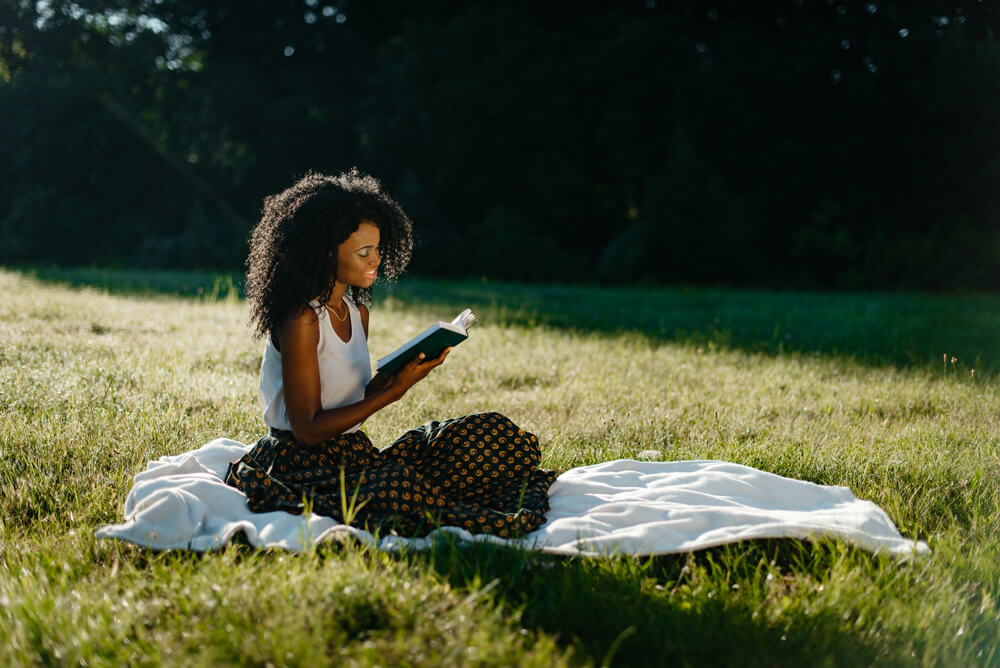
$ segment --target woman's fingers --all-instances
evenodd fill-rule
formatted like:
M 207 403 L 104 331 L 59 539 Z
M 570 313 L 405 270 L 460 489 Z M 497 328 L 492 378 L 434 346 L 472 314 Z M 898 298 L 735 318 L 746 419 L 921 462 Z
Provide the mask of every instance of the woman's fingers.
M 424 378 L 435 368 L 444 362 L 452 348 L 448 347 L 437 357 L 427 361 L 425 353 L 421 353 L 416 356 L 401 369 L 397 374 L 397 378 L 407 389 Z
M 423 375 L 426 376 L 429 372 L 443 363 L 451 350 L 451 346 L 442 351 L 438 357 L 428 361 L 426 361 L 420 366 L 423 371 Z
M 419 353 L 403 366 L 397 373 L 397 377 L 404 376 L 417 368 L 422 363 L 425 358 L 425 353 Z
M 407 365 L 413 368 L 425 365 L 431 365 L 431 368 L 438 365 L 443 362 L 452 349 L 452 347 L 446 347 L 438 357 L 427 361 L 425 353 L 420 353 L 411 360 Z
M 438 366 L 443 363 L 445 359 L 451 351 L 451 347 L 444 349 L 439 356 L 430 360 L 426 360 L 423 365 L 432 368 Z

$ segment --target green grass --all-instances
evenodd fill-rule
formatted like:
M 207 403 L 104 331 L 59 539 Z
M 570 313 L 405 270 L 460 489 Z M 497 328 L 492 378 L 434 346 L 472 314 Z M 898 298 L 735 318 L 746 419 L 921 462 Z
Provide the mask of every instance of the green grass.
M 209 555 L 162 553 L 93 538 L 95 527 L 118 520 L 132 477 L 151 458 L 184 452 L 220 435 L 251 443 L 264 431 L 255 395 L 261 347 L 250 340 L 234 280 L 208 274 L 0 270 L 0 598 L 0 664 L 238 663 L 509 664 L 790 664 L 808 657 L 822 664 L 987 665 L 1000 663 L 1000 488 L 999 297 L 989 296 L 787 294 L 704 290 L 607 289 L 410 281 L 383 292 L 372 314 L 371 351 L 377 358 L 434 319 L 470 305 L 484 320 L 441 369 L 365 426 L 381 445 L 423 420 L 497 409 L 540 436 L 544 466 L 558 470 L 657 449 L 667 459 L 720 458 L 815 482 L 844 485 L 885 508 L 904 534 L 929 541 L 934 554 L 915 563 L 900 563 L 832 542 L 763 541 L 656 559 L 560 559 L 486 546 L 437 545 L 430 553 L 386 555 L 355 545 L 322 545 L 307 556 L 255 551 L 240 543 Z

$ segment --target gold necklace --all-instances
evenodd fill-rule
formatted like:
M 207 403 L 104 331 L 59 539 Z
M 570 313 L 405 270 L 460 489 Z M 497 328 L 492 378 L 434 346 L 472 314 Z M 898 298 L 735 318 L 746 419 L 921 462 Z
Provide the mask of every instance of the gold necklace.
M 346 320 L 350 311 L 344 302 L 340 302 L 345 308 L 345 313 L 342 317 L 338 313 L 333 307 L 328 306 L 328 310 L 332 311 L 335 316 L 337 317 L 338 321 L 342 322 Z

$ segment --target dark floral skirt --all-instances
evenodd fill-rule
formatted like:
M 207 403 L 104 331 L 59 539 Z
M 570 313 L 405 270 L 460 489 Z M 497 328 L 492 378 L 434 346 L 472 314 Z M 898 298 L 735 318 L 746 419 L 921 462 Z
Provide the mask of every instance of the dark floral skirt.
M 226 483 L 243 491 L 252 512 L 282 511 L 299 514 L 309 505 L 314 512 L 373 531 L 419 537 L 441 526 L 459 526 L 473 533 L 486 533 L 504 537 L 520 536 L 543 525 L 548 508 L 548 490 L 557 473 L 537 469 L 540 456 L 537 438 L 498 413 L 479 413 L 441 422 L 434 421 L 408 432 L 380 452 L 361 430 L 341 435 L 314 446 L 299 445 L 290 432 L 274 431 L 260 440 L 243 458 L 229 466 Z

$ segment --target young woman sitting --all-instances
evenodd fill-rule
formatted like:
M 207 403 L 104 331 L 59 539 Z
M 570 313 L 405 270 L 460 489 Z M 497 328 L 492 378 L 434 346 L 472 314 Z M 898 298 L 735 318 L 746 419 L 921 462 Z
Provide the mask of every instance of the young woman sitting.
M 412 251 L 411 221 L 374 178 L 351 171 L 334 177 L 312 172 L 284 191 L 266 199 L 261 219 L 253 231 L 248 261 L 247 289 L 255 335 L 266 339 L 259 387 L 265 420 L 271 430 L 244 457 L 230 466 L 225 481 L 245 493 L 251 510 L 301 512 L 305 509 L 372 530 L 416 537 L 444 525 L 506 537 L 521 535 L 543 525 L 549 505 L 547 491 L 557 474 L 537 469 L 540 458 L 537 438 L 498 413 L 480 413 L 426 424 L 407 432 L 383 450 L 375 447 L 360 426 L 369 417 L 398 400 L 446 359 L 450 348 L 435 359 L 413 358 L 395 376 L 372 375 L 367 343 L 372 287 L 379 274 L 390 281 L 403 274 Z

